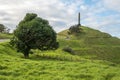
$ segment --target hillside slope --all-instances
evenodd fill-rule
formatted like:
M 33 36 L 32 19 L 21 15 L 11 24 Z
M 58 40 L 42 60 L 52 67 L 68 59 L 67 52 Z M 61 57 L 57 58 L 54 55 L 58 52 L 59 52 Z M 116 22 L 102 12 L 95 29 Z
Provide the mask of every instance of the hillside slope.
M 91 29 L 86 27 L 82 27 L 82 31 L 80 34 L 74 35 L 68 35 L 66 30 L 58 34 L 58 40 L 60 44 L 60 48 L 54 51 L 44 51 L 42 52 L 38 50 L 33 50 L 34 54 L 31 54 L 29 59 L 24 59 L 22 54 L 18 53 L 12 46 L 10 46 L 8 42 L 0 43 L 0 80 L 120 80 L 120 50 L 119 52 L 120 46 L 120 40 L 116 38 L 111 37 L 109 34 L 103 33 L 99 31 Z M 67 46 L 73 49 L 75 53 L 74 55 L 68 53 L 63 51 L 62 49 Z M 67 35 L 67 39 L 66 37 Z
M 58 39 L 60 43 L 61 47 L 61 48 L 67 46 L 71 47 L 75 52 L 76 55 L 79 55 L 86 58 L 93 59 L 100 59 L 105 60 L 116 63 L 120 63 L 120 39 L 113 37 L 110 35 L 106 33 L 101 32 L 97 30 L 96 30 L 86 27 L 83 26 L 81 27 L 82 29 L 81 33 L 76 34 L 68 35 L 68 30 L 63 31 L 59 33 L 58 34 Z M 70 39 L 66 39 L 66 37 L 68 38 Z
M 117 65 L 113 63 L 105 61 L 98 60 L 94 60 L 84 59 L 81 57 L 80 56 L 80 61 L 68 60 L 70 59 L 63 59 L 65 58 L 60 56 L 62 55 L 66 55 L 67 58 L 72 57 L 74 56 L 75 59 L 75 56 L 76 55 L 71 56 L 67 57 L 68 55 L 67 54 L 63 52 L 64 53 L 58 53 L 59 49 L 58 51 L 42 52 L 45 53 L 44 57 L 41 56 L 41 54 L 35 53 L 34 55 L 31 55 L 30 59 L 26 59 L 22 58 L 22 56 L 15 51 L 8 43 L 0 43 L 0 80 L 119 80 L 120 78 L 120 65 Z M 58 54 L 60 55 L 55 58 L 55 55 L 58 55 Z M 52 55 L 53 53 L 54 55 Z M 53 56 L 50 56 L 51 55 Z

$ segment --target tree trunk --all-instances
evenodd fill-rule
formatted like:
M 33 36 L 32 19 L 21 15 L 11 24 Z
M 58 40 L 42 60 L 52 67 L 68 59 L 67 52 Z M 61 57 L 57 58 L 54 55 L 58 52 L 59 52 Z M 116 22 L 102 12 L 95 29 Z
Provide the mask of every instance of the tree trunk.
M 24 53 L 25 60 L 26 59 L 30 58 L 29 57 L 29 53 Z
M 29 48 L 27 49 L 26 50 L 24 54 L 25 59 L 28 59 L 29 57 L 29 53 L 30 49 Z

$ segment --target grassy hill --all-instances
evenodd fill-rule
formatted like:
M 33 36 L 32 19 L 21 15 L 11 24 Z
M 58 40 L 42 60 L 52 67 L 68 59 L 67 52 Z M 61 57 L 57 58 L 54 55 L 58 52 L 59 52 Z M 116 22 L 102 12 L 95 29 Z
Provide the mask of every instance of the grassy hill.
M 11 46 L 10 46 L 8 42 L 0 43 L 0 80 L 119 80 L 120 78 L 120 49 L 120 41 L 118 38 L 114 38 L 109 35 L 110 34 L 103 33 L 99 31 L 91 29 L 86 27 L 82 27 L 82 32 L 78 34 L 68 35 L 66 30 L 59 33 L 58 34 L 58 40 L 60 44 L 60 48 L 58 50 L 52 51 L 46 51 L 42 52 L 38 50 L 33 50 L 34 54 L 32 54 L 30 55 L 30 59 L 24 59 L 22 54 L 19 53 L 15 51 L 15 49 Z M 63 51 L 62 49 L 67 46 L 74 50 L 74 55 Z
M 75 54 L 89 59 L 98 59 L 105 60 L 115 63 L 120 63 L 120 39 L 116 38 L 117 37 L 112 37 L 112 36 L 106 33 L 101 32 L 97 30 L 92 29 L 87 27 L 80 27 L 82 28 L 82 32 L 77 34 L 68 35 L 67 32 L 68 32 L 67 30 L 63 31 L 58 34 L 59 35 L 58 38 L 62 48 L 63 47 L 66 45 L 72 48 L 75 52 Z M 65 40 L 66 36 L 69 37 L 69 40 Z

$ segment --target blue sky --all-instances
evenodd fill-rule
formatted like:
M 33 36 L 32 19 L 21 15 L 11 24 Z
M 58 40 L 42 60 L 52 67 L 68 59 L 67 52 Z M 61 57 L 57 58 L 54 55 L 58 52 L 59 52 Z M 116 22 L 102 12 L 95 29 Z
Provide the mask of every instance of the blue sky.
M 14 30 L 16 26 L 24 17 L 26 13 L 37 13 L 38 15 L 39 16 L 48 20 L 55 30 L 57 32 L 67 29 L 72 25 L 77 24 L 78 21 L 77 20 L 78 12 L 82 13 L 81 14 L 81 24 L 101 31 L 111 34 L 113 36 L 119 37 L 120 39 L 120 5 L 119 7 L 120 0 L 0 0 L 0 24 L 3 24 L 10 28 L 12 30 Z

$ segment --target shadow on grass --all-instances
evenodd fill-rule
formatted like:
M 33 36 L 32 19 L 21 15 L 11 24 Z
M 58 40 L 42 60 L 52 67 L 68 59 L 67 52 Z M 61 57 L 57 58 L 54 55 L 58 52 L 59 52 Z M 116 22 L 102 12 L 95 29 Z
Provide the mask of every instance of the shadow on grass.
M 105 77 L 104 75 L 105 80 L 112 80 L 112 78 L 116 75 L 114 73 L 110 73 L 111 74 L 107 74 Z
M 28 59 L 33 60 L 38 60 L 36 61 L 40 60 L 44 60 L 45 62 L 45 60 L 54 61 L 52 60 L 57 61 L 69 61 L 78 62 L 82 60 L 76 58 L 76 60 L 74 57 L 70 57 L 62 56 L 62 57 L 58 55 L 54 56 L 44 55 L 35 55 L 33 56 L 32 56 Z
M 74 79 L 79 79 L 77 78 L 82 79 L 89 80 L 93 80 L 94 77 L 92 75 L 82 74 L 77 74 L 75 75 L 68 75 L 66 76 L 70 77 Z

